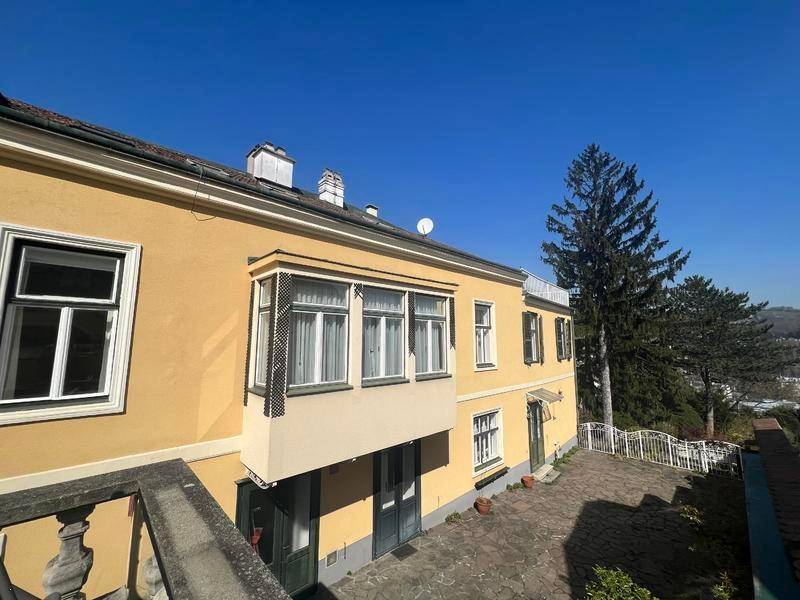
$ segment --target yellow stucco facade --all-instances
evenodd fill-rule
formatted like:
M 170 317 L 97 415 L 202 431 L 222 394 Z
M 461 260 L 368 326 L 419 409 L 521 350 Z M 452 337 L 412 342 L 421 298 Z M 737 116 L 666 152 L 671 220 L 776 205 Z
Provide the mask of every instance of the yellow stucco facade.
M 295 256 L 291 266 L 326 276 L 388 282 L 446 293 L 455 303 L 456 348 L 451 350 L 450 381 L 416 382 L 374 390 L 361 388 L 356 376 L 353 391 L 340 391 L 338 402 L 374 402 L 417 392 L 415 412 L 423 411 L 426 392 L 443 399 L 436 417 L 443 425 L 391 443 L 421 438 L 420 494 L 422 523 L 433 523 L 475 491 L 475 483 L 506 467 L 515 475 L 530 460 L 526 392 L 542 387 L 564 398 L 548 407 L 552 418 L 544 422 L 544 448 L 548 457 L 573 443 L 577 422 L 573 360 L 556 360 L 555 317 L 570 318 L 569 308 L 524 299 L 519 280 L 430 258 L 423 249 L 417 255 L 335 235 L 329 231 L 193 201 L 191 197 L 114 173 L 97 171 L 3 147 L 0 151 L 0 223 L 136 244 L 142 248 L 124 410 L 120 414 L 0 425 L 0 492 L 62 480 L 79 467 L 101 473 L 106 465 L 145 463 L 162 452 L 188 458 L 194 471 L 231 518 L 236 516 L 237 483 L 248 476 L 239 455 L 245 436 L 258 436 L 264 429 L 243 432 L 250 284 L 258 274 L 248 263 L 248 257 L 262 257 L 278 249 Z M 313 451 L 301 470 L 312 467 L 320 470 L 320 491 L 318 560 L 369 538 L 373 531 L 373 460 L 371 452 L 380 448 L 377 438 L 352 455 L 337 442 L 336 460 L 323 464 Z M 85 590 L 90 596 L 106 592 L 125 582 L 131 523 L 125 499 L 97 507 L 86 542 L 96 547 L 95 569 Z M 50 518 L 8 528 L 9 548 L 6 564 L 14 582 L 34 593 L 41 593 L 42 566 L 57 552 L 56 521 Z M 497 408 L 501 409 L 502 460 L 476 476 L 473 467 L 473 414 Z M 474 301 L 492 302 L 496 366 L 479 370 L 475 364 Z M 525 364 L 522 354 L 521 314 L 528 309 L 542 316 L 544 363 Z M 293 412 L 325 400 L 322 396 L 286 398 L 287 424 Z M 313 446 L 317 441 L 311 433 L 300 443 L 294 429 L 283 434 L 282 443 Z M 376 423 L 360 423 L 340 439 L 351 439 L 359 429 Z M 303 416 L 304 422 L 325 409 L 321 404 Z M 355 412 L 334 411 L 352 425 Z M 349 352 L 358 353 L 359 335 L 353 335 Z M 370 414 L 372 420 L 391 418 L 391 412 Z M 248 409 L 263 399 L 252 394 Z

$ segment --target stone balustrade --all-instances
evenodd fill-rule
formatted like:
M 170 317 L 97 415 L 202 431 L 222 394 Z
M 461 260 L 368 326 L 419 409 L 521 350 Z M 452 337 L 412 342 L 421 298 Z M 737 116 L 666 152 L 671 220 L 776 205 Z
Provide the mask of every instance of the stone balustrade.
M 91 514 L 97 504 L 134 495 L 144 521 L 147 525 L 156 555 L 140 563 L 141 580 L 146 581 L 148 600 L 187 599 L 251 598 L 285 600 L 290 598 L 207 490 L 182 460 L 173 460 L 8 494 L 0 495 L 0 600 L 30 600 L 36 597 L 12 585 L 4 565 L 4 551 L 26 552 L 25 548 L 7 549 L 2 528 L 54 515 L 62 526 L 57 533 L 60 543 L 58 554 L 49 561 L 42 576 L 46 600 L 83 600 L 87 597 L 82 590 L 94 563 L 94 550 L 85 546 L 85 536 L 90 527 Z M 102 600 L 122 600 L 138 596 L 124 586 L 104 596 Z M 188 535 L 174 535 L 183 531 Z M 137 579 L 129 577 L 128 583 Z

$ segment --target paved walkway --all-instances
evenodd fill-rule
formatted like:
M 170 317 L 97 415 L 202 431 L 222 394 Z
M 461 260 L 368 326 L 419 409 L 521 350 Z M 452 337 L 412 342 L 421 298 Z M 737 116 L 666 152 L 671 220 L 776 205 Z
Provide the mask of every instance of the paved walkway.
M 661 598 L 698 598 L 699 583 L 715 569 L 689 550 L 696 536 L 679 514 L 676 505 L 686 503 L 707 508 L 701 497 L 725 498 L 724 502 L 743 502 L 740 482 L 714 477 L 706 478 L 683 471 L 581 450 L 564 468 L 562 476 L 552 485 L 535 484 L 534 489 L 505 492 L 495 498 L 492 514 L 481 518 L 473 509 L 464 513 L 461 525 L 442 524 L 408 543 L 416 551 L 401 560 L 390 553 L 318 594 L 319 599 L 396 599 L 401 598 L 494 599 L 515 598 L 546 599 L 582 598 L 594 565 L 619 566 Z

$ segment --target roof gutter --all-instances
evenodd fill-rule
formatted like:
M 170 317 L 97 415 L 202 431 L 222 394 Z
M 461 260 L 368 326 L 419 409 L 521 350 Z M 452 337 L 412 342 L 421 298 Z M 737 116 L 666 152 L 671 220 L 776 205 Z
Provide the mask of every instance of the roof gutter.
M 276 189 L 267 190 L 244 182 L 234 181 L 202 167 L 143 151 L 133 146 L 56 122 L 52 120 L 28 114 L 7 106 L 2 103 L 5 98 L 0 94 L 0 116 L 13 121 L 116 151 L 123 154 L 172 168 L 182 172 L 213 180 L 217 182 L 286 203 L 300 209 L 321 214 L 339 221 L 344 221 L 363 229 L 377 232 L 352 217 L 327 210 L 323 207 L 310 207 L 300 202 L 292 194 L 282 193 Z M 401 231 L 380 231 L 387 236 L 408 240 L 426 248 L 457 256 L 464 259 L 475 261 L 502 271 L 511 276 L 525 280 L 522 271 L 454 249 L 444 249 L 422 243 L 416 238 Z

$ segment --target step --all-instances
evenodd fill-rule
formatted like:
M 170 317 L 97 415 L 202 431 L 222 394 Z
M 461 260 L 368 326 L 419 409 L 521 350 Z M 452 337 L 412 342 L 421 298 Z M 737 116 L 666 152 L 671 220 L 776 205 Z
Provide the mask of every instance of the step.
M 543 483 L 548 484 L 553 483 L 561 474 L 561 472 L 553 468 L 542 480 Z
M 543 481 L 545 477 L 547 477 L 553 470 L 552 464 L 544 464 L 535 471 L 533 475 L 535 481 Z

